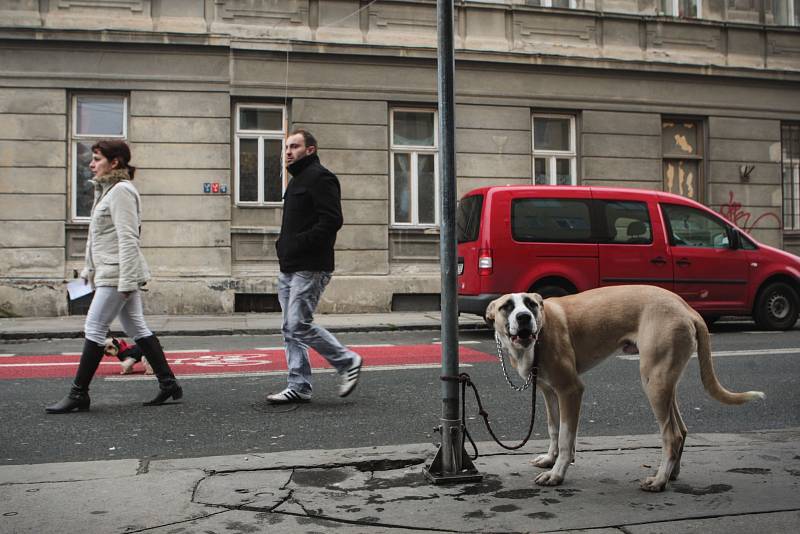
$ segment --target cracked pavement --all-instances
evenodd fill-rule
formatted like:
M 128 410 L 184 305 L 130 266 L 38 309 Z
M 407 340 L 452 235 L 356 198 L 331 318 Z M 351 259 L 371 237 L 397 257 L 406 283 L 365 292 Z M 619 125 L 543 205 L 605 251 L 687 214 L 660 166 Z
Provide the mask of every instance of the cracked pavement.
M 510 453 L 486 442 L 478 445 L 482 454 L 474 463 L 484 478 L 480 483 L 432 486 L 421 473 L 437 450 L 429 444 L 337 450 L 320 450 L 168 460 L 121 460 L 9 466 L 0 467 L 0 532 L 152 532 L 156 533 L 273 532 L 543 532 L 643 533 L 698 531 L 715 533 L 791 531 L 800 523 L 800 428 L 786 431 L 689 435 L 680 478 L 660 494 L 641 492 L 637 482 L 652 472 L 660 457 L 658 436 L 599 437 L 579 439 L 576 459 L 563 486 L 539 487 L 532 480 L 539 471 L 529 461 L 547 447 L 544 440 L 531 443 L 521 452 Z

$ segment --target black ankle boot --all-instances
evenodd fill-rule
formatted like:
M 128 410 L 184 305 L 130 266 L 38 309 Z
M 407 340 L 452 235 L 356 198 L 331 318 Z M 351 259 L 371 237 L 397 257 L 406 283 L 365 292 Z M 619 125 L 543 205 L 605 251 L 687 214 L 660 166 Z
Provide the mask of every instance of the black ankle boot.
M 161 405 L 171 398 L 175 400 L 181 399 L 183 395 L 182 388 L 174 379 L 171 384 L 167 383 L 159 383 L 160 390 L 157 396 L 151 400 L 143 403 L 144 406 L 154 406 Z
M 88 388 L 81 388 L 73 384 L 68 395 L 58 402 L 54 404 L 50 405 L 45 408 L 47 413 L 58 414 L 68 413 L 74 410 L 81 411 L 88 411 L 90 407 L 90 398 L 88 392 Z
M 175 400 L 181 399 L 183 394 L 182 390 L 170 368 L 165 356 L 159 340 L 155 335 L 136 340 L 136 344 L 140 347 L 144 355 L 147 359 L 155 374 L 158 380 L 160 390 L 157 396 L 151 400 L 142 404 L 148 406 L 160 405 L 171 398 Z
M 90 406 L 89 389 L 89 385 L 95 373 L 104 354 L 104 346 L 88 339 L 85 339 L 77 372 L 69 394 L 57 403 L 46 407 L 46 413 L 68 413 L 74 410 L 83 411 L 88 411 Z

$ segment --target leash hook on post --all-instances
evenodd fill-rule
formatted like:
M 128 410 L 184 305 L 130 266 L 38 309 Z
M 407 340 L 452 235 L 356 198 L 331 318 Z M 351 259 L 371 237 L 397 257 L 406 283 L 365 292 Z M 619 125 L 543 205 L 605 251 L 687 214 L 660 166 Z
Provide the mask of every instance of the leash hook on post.
M 458 328 L 455 220 L 456 194 L 455 165 L 454 77 L 455 65 L 453 42 L 454 15 L 453 0 L 437 0 L 439 126 L 441 134 L 439 157 L 441 184 L 440 256 L 441 260 L 442 374 L 446 376 L 458 375 Z M 459 390 L 457 381 L 445 380 L 442 385 L 441 445 L 431 464 L 423 468 L 424 475 L 435 484 L 480 481 L 482 477 L 475 468 L 464 449 L 464 432 L 463 419 L 459 415 Z

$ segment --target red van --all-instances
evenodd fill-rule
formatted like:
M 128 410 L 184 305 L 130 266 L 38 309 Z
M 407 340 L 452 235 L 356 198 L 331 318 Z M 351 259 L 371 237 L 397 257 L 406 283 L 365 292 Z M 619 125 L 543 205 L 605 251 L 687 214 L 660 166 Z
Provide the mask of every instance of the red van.
M 647 284 L 665 287 L 681 296 L 710 322 L 723 315 L 751 315 L 762 329 L 787 330 L 795 325 L 800 307 L 800 257 L 759 243 L 709 208 L 681 196 L 655 191 L 615 188 L 560 186 L 505 186 L 474 189 L 460 200 L 457 213 L 459 311 L 483 315 L 490 300 L 508 292 L 537 292 L 546 297 L 571 294 L 602 286 L 626 284 Z

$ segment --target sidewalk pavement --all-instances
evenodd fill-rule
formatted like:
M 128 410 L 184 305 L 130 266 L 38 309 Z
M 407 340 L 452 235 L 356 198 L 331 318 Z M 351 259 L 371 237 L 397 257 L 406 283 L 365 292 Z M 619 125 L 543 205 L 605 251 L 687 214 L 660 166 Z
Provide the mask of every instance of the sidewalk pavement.
M 540 470 L 528 462 L 547 447 L 544 441 L 531 442 L 523 452 L 510 453 L 490 443 L 480 443 L 476 467 L 484 477 L 480 483 L 433 486 L 422 475 L 422 466 L 433 458 L 436 448 L 429 444 L 337 450 L 319 450 L 181 459 L 135 459 L 0 467 L 0 533 L 104 533 L 141 532 L 156 533 L 291 532 L 381 533 L 438 532 L 591 532 L 595 534 L 643 534 L 697 532 L 716 534 L 792 532 L 800 525 L 800 429 L 733 434 L 689 434 L 680 477 L 662 493 L 641 492 L 637 481 L 653 472 L 660 456 L 658 435 L 579 438 L 576 459 L 563 486 L 539 488 L 532 480 Z
M 281 330 L 281 313 L 236 313 L 221 315 L 147 315 L 146 320 L 150 329 L 160 336 L 260 335 L 279 334 Z M 393 312 L 389 313 L 346 314 L 315 314 L 315 322 L 334 332 L 352 331 L 357 332 L 406 330 L 435 330 L 441 327 L 441 312 Z M 85 316 L 64 316 L 60 317 L 38 317 L 0 318 L 0 340 L 62 338 L 77 338 L 83 336 Z M 485 323 L 480 316 L 463 314 L 459 318 L 459 329 L 486 328 Z M 112 325 L 112 331 L 117 335 L 123 335 L 119 324 L 116 320 Z

